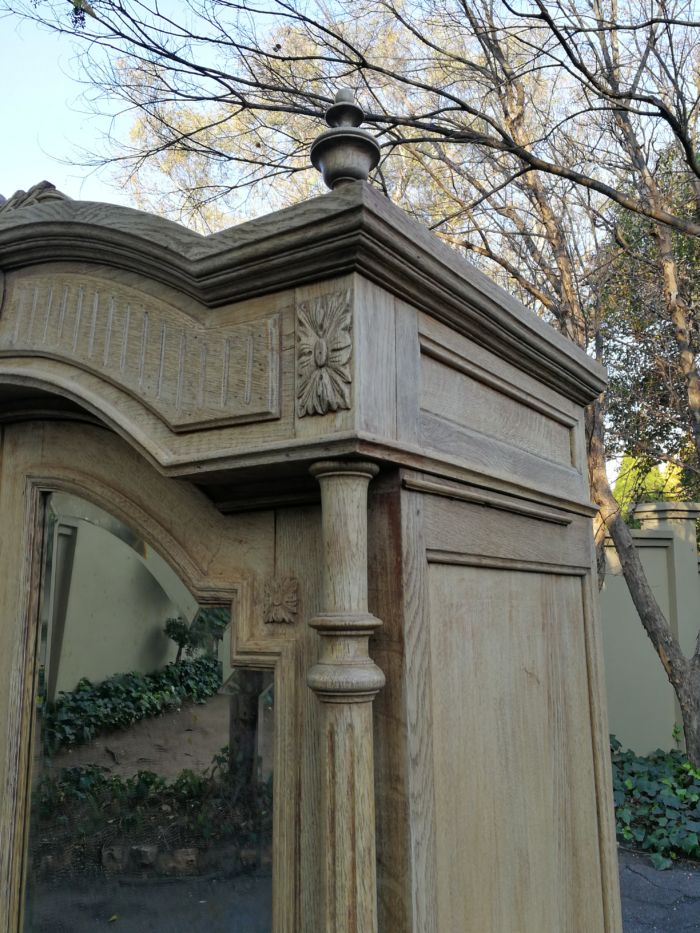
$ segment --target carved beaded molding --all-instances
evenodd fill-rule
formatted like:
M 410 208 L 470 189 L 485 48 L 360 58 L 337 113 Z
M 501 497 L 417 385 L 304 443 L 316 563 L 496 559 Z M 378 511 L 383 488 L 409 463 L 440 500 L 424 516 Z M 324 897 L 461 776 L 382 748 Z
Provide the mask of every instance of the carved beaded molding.
M 352 380 L 351 369 L 352 345 L 352 313 L 349 290 L 328 294 L 299 303 L 297 310 L 297 381 L 296 396 L 298 416 L 320 415 L 351 407 L 350 390 Z
M 271 580 L 266 582 L 264 596 L 264 623 L 282 623 L 291 624 L 295 622 L 298 610 L 298 581 L 290 576 Z

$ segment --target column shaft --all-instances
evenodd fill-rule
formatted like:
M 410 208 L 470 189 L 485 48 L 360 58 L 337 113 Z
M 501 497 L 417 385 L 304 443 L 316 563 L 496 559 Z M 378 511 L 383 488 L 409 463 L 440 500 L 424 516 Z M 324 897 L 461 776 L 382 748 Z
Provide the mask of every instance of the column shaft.
M 308 682 L 321 701 L 322 802 L 325 852 L 323 857 L 324 933 L 377 933 L 372 700 L 385 681 L 382 673 L 368 655 L 369 636 L 381 623 L 367 612 L 367 487 L 378 468 L 368 463 L 323 462 L 314 465 L 311 471 L 320 481 L 322 497 L 324 566 L 322 611 L 310 624 L 322 635 L 318 662 L 308 674 Z

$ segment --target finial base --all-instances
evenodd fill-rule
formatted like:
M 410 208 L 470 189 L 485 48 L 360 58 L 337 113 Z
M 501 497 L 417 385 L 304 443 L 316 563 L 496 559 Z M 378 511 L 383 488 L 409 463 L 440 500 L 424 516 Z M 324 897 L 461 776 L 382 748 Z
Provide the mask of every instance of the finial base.
M 371 135 L 359 128 L 345 126 L 329 130 L 319 136 L 311 146 L 311 162 L 322 174 L 325 184 L 332 189 L 342 184 L 359 180 L 367 180 L 371 171 L 377 166 L 380 156 L 380 147 Z
M 366 181 L 371 171 L 378 165 L 380 157 L 380 147 L 374 137 L 366 131 L 359 128 L 364 116 L 363 111 L 355 101 L 352 90 L 345 88 L 338 91 L 335 97 L 335 102 L 326 113 L 326 120 L 331 129 L 321 134 L 312 144 L 310 153 L 312 164 L 322 173 L 325 184 L 331 189 L 358 180 Z

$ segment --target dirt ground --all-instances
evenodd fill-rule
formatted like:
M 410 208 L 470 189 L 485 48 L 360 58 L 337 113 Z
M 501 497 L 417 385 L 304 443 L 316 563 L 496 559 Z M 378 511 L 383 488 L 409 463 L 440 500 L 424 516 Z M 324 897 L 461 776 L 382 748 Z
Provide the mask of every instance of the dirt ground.
M 185 769 L 201 772 L 210 767 L 213 758 L 229 741 L 229 695 L 218 694 L 203 704 L 186 704 L 179 710 L 135 723 L 128 729 L 98 736 L 92 743 L 61 752 L 52 758 L 53 769 L 90 765 L 104 766 L 111 774 L 124 777 L 135 774 L 139 771 L 153 771 L 169 781 Z

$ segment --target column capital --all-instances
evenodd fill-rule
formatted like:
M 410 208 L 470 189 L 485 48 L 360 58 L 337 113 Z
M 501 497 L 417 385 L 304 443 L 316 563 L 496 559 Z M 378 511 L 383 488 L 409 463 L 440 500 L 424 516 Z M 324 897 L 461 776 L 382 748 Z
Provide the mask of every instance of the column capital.
M 370 480 L 379 473 L 379 466 L 374 463 L 366 461 L 342 460 L 329 460 L 325 461 L 317 461 L 310 466 L 309 471 L 312 475 L 318 479 L 326 476 L 339 475 L 356 475 L 366 477 Z

